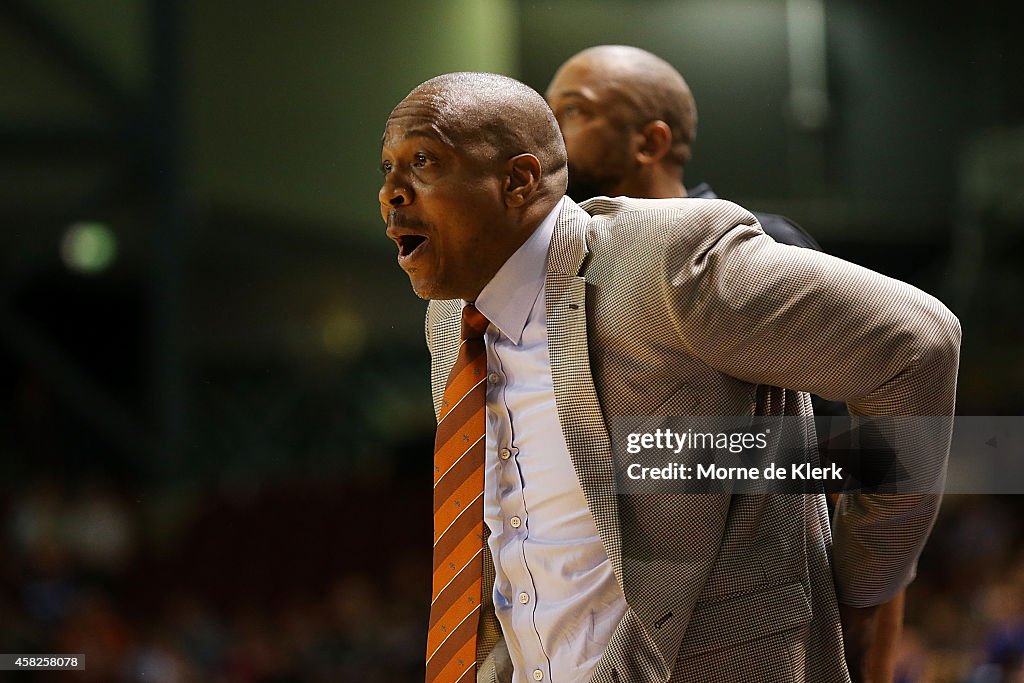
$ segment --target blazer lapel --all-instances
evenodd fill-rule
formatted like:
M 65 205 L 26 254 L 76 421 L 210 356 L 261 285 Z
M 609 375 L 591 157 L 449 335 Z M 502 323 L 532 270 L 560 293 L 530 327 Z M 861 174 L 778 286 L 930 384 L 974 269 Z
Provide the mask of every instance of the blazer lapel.
M 457 358 L 461 335 L 461 316 L 462 304 L 461 300 L 433 300 L 428 305 L 426 328 L 429 349 L 431 354 L 431 374 L 432 396 L 436 420 L 439 416 L 444 390 L 451 370 Z
M 579 275 L 588 255 L 586 236 L 591 216 L 566 197 L 549 249 L 546 282 L 546 306 L 549 355 L 558 417 L 573 465 L 603 545 L 624 595 L 629 595 L 623 574 L 622 532 L 610 438 L 594 384 L 589 355 L 586 279 Z M 630 606 L 614 634 L 591 680 L 595 683 L 621 680 L 624 675 L 630 680 L 666 681 L 679 644 L 664 643 L 656 629 Z
M 610 441 L 593 382 L 589 360 L 585 278 L 578 275 L 587 255 L 586 232 L 591 217 L 566 196 L 549 248 L 546 281 L 546 309 L 549 355 L 558 417 L 573 465 L 601 539 L 621 588 L 623 583 L 620 524 Z

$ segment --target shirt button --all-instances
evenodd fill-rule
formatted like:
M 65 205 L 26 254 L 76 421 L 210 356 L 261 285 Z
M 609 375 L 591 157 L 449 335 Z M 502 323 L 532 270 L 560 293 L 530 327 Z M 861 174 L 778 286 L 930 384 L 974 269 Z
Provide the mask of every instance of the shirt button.
M 493 384 L 497 384 L 500 380 L 500 376 L 496 373 L 493 372 L 488 375 L 488 379 L 489 383 Z
M 524 592 L 521 592 L 518 597 L 520 603 L 524 605 L 528 603 L 530 598 L 528 594 Z
M 535 669 L 533 672 L 533 679 L 536 681 L 542 681 L 544 677 L 543 671 L 539 669 Z
M 511 456 L 511 450 L 507 448 L 502 448 L 499 453 L 501 459 L 506 460 Z
M 520 528 L 522 522 L 520 518 L 514 515 L 509 521 L 511 526 L 514 528 Z

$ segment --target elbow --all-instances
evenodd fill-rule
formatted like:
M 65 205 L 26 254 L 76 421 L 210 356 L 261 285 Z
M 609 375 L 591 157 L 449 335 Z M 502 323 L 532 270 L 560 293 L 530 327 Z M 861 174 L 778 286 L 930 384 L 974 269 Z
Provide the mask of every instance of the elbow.
M 930 335 L 929 355 L 944 365 L 952 364 L 955 368 L 958 365 L 962 335 L 962 328 L 958 319 L 946 306 L 942 306 L 933 328 L 934 334 Z
M 927 413 L 938 415 L 952 415 L 954 405 L 959 364 L 962 329 L 956 316 L 944 306 L 938 303 L 935 315 L 930 318 L 930 324 L 921 327 L 918 342 L 918 352 L 915 373 L 931 387 L 933 399 L 937 401 L 937 411 Z

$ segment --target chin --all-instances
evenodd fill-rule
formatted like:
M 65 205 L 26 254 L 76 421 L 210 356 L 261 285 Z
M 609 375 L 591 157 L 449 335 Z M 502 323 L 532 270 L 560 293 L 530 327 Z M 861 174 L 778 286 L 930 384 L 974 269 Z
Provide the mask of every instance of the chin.
M 439 286 L 437 282 L 433 281 L 426 281 L 415 279 L 410 275 L 410 280 L 413 291 L 420 298 L 426 300 L 441 300 L 459 298 L 447 292 L 443 286 Z
M 437 298 L 433 293 L 432 289 L 425 284 L 412 281 L 411 283 L 414 294 L 420 298 L 426 300 L 431 300 Z

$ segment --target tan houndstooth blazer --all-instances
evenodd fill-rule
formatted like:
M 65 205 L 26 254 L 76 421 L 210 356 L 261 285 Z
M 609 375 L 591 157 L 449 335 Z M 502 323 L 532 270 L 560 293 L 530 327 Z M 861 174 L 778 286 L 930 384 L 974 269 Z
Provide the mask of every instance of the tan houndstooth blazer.
M 819 252 L 778 244 L 763 234 L 751 213 L 725 200 L 648 200 L 596 198 L 579 206 L 566 198 L 549 249 L 545 290 L 550 357 L 558 414 L 574 468 L 628 606 L 592 679 L 599 683 L 776 681 L 847 682 L 836 598 L 855 606 L 882 603 L 913 579 L 916 562 L 938 510 L 937 496 L 845 496 L 831 536 L 824 497 L 809 495 L 617 495 L 606 419 L 620 415 L 809 415 L 809 392 L 846 403 L 858 415 L 953 415 L 960 330 L 957 319 L 936 299 L 910 286 Z M 433 301 L 427 308 L 426 334 L 432 357 L 433 397 L 436 411 L 459 344 L 460 301 Z M 479 681 L 511 681 L 508 658 L 486 587 L 479 651 Z M 908 435 L 902 444 L 941 472 L 948 452 L 949 430 Z M 493 586 L 493 563 L 485 556 L 485 585 Z

